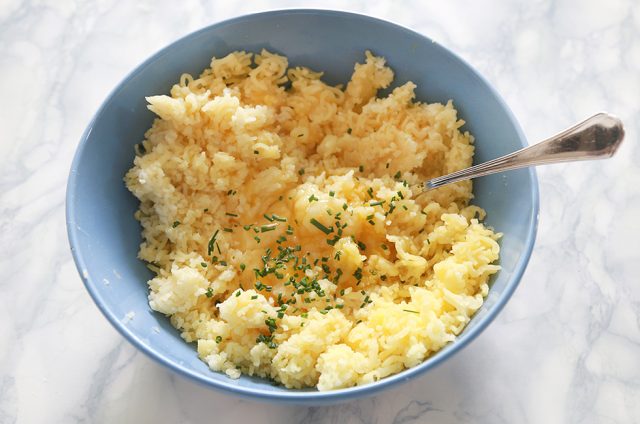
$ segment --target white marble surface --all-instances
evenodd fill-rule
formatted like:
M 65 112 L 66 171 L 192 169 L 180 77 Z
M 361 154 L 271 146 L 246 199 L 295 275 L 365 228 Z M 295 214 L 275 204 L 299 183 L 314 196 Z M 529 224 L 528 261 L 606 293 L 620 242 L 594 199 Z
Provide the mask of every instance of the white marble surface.
M 530 1 L 520 3 L 506 0 L 441 2 L 340 1 L 142 1 L 1 0 L 0 11 L 0 276 L 0 423 L 146 422 L 395 423 L 625 423 L 640 422 L 640 230 L 640 149 L 637 145 L 640 116 L 640 5 L 636 0 Z M 63 206 L 68 168 L 80 134 L 107 93 L 141 60 L 178 37 L 213 22 L 249 12 L 286 7 L 317 7 L 349 9 L 396 21 L 428 35 L 462 55 L 493 82 L 512 107 L 531 142 L 547 136 L 598 110 L 609 110 L 626 122 L 628 138 L 616 158 L 607 161 L 540 168 L 541 218 L 537 244 L 523 282 L 499 318 L 474 343 L 450 361 L 416 381 L 374 397 L 332 407 L 313 408 L 267 405 L 241 400 L 209 390 L 170 373 L 131 347 L 104 319 L 87 294 L 73 265 L 66 237 Z

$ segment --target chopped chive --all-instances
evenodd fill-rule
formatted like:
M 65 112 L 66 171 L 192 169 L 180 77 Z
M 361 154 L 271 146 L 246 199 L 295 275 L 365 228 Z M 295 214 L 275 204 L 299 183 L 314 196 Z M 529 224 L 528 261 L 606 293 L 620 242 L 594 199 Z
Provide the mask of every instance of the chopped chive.
M 346 211 L 348 207 L 346 203 L 344 203 L 342 207 L 342 209 Z
M 401 171 L 399 171 L 394 175 L 394 179 L 398 179 L 400 178 L 402 174 L 401 175 Z
M 258 150 L 254 150 L 253 153 L 257 155 L 258 153 L 259 155 L 259 151 Z
M 225 261 L 220 261 L 219 264 L 223 266 L 228 266 L 228 263 Z
M 363 165 L 359 165 L 359 171 L 362 172 L 364 171 L 364 167 Z
M 388 213 L 387 211 L 385 215 L 389 215 L 390 214 L 394 212 L 392 211 L 394 211 L 396 207 L 394 203 L 390 203 Z
M 251 299 L 254 300 L 258 298 L 258 295 L 255 295 L 251 296 Z
M 419 314 L 419 312 L 417 311 L 405 309 L 403 309 L 403 311 L 416 314 Z
M 235 293 L 235 297 L 239 297 L 241 293 L 241 290 L 239 290 Z
M 302 168 L 298 171 L 298 174 L 302 176 L 303 175 L 305 174 L 305 170 L 306 169 Z
M 176 228 L 179 224 L 180 226 L 180 221 L 174 221 L 172 225 L 172 228 Z
M 208 210 L 210 209 L 206 208 L 202 211 L 204 212 L 208 212 Z
M 397 193 L 400 199 L 404 199 L 404 195 L 403 195 L 402 191 L 398 191 Z
M 357 241 L 357 243 L 358 247 L 362 250 L 366 250 L 366 246 L 363 242 L 359 241 Z
M 246 265 L 243 263 L 242 262 L 239 266 L 242 272 L 243 271 L 246 269 Z
M 379 201 L 371 202 L 368 204 L 371 206 L 379 206 L 385 203 L 385 201 L 383 200 Z
M 329 196 L 333 197 L 335 196 L 335 192 L 333 191 L 329 191 Z
M 207 267 L 207 263 L 205 262 L 201 262 L 201 266 L 206 268 Z
M 223 231 L 226 232 L 232 233 L 233 231 L 233 229 L 229 228 L 223 228 Z
M 261 239 L 257 236 L 255 236 L 254 238 L 258 244 L 259 242 L 260 244 Z
M 386 244 L 381 244 L 381 245 L 380 247 L 384 250 L 388 250 L 388 248 Z
M 222 339 L 222 337 L 220 336 L 216 336 L 215 341 L 217 344 L 221 343 Z
M 277 226 L 277 224 L 271 224 L 267 225 L 264 225 L 260 227 L 260 230 L 262 233 L 275 230 Z
M 265 323 L 269 329 L 269 330 L 272 334 L 277 329 L 277 325 L 275 319 L 270 317 L 265 320 Z
M 251 225 L 243 225 L 243 229 L 246 231 L 250 230 L 251 229 Z
M 352 128 L 348 128 L 347 131 L 348 134 L 351 134 L 352 132 Z
M 373 194 L 373 188 L 371 187 L 370 186 L 367 190 L 367 194 L 372 198 L 374 197 Z
M 210 287 L 208 288 L 207 289 L 207 290 L 205 294 L 207 298 L 209 298 L 213 297 L 213 291 L 211 287 Z
M 404 210 L 408 210 L 408 207 L 406 205 L 402 205 L 402 206 Z
M 385 168 L 388 169 L 390 165 L 390 163 L 386 163 Z
M 270 216 L 266 214 L 262 214 L 264 215 L 262 216 L 270 222 L 273 222 L 273 218 Z
M 217 236 L 219 232 L 217 229 L 209 241 L 208 246 L 208 255 L 211 256 L 214 250 L 214 246 L 216 239 Z
M 288 220 L 284 217 L 282 217 L 275 214 L 272 214 L 272 219 L 276 221 L 282 222 L 286 222 Z
M 362 278 L 362 269 L 358 267 L 354 273 L 353 272 L 353 276 L 358 280 L 361 280 Z
M 313 193 L 308 199 L 309 203 L 314 202 L 312 201 L 317 201 L 319 200 Z
M 225 213 L 225 215 L 233 217 L 238 217 L 238 215 L 234 213 Z
M 340 239 L 339 236 L 335 235 L 334 238 L 326 240 L 327 244 L 331 246 L 335 246 L 335 245 L 339 240 Z
M 330 227 L 328 228 L 322 224 L 314 218 L 313 217 L 310 221 L 311 224 L 327 235 L 333 232 L 333 227 Z

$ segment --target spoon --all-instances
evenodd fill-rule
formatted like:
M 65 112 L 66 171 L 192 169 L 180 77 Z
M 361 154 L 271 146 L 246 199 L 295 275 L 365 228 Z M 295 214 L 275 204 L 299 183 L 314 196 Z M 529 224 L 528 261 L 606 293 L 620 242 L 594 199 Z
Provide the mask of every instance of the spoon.
M 618 118 L 606 113 L 599 113 L 543 141 L 512 153 L 456 172 L 426 181 L 422 186 L 423 192 L 451 183 L 510 170 L 533 166 L 564 162 L 611 158 L 618 149 L 624 138 L 624 130 L 622 122 Z

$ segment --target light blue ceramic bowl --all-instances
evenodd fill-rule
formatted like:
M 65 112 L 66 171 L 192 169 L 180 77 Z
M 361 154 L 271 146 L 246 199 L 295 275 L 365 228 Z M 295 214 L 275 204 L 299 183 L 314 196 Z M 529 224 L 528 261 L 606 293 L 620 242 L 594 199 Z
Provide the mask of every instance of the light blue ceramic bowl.
M 244 16 L 216 24 L 186 36 L 163 49 L 144 62 L 121 82 L 103 103 L 82 137 L 71 168 L 66 201 L 68 234 L 75 262 L 87 289 L 101 311 L 118 331 L 141 351 L 173 371 L 213 388 L 242 396 L 269 401 L 311 404 L 325 404 L 373 394 L 422 374 L 445 360 L 470 342 L 493 320 L 513 293 L 527 265 L 535 240 L 538 210 L 538 191 L 534 170 L 523 170 L 481 178 L 475 182 L 475 202 L 488 212 L 487 223 L 503 233 L 501 261 L 502 269 L 493 282 L 486 302 L 457 340 L 420 365 L 370 385 L 328 392 L 309 390 L 290 390 L 261 379 L 244 376 L 235 381 L 210 370 L 197 357 L 194 345 L 186 344 L 164 316 L 151 310 L 147 302 L 147 281 L 152 274 L 136 256 L 140 240 L 140 226 L 133 216 L 139 202 L 125 189 L 122 177 L 132 165 L 135 144 L 142 140 L 154 117 L 146 108 L 145 96 L 166 93 L 183 72 L 198 74 L 208 65 L 212 56 L 220 57 L 235 50 L 259 51 L 263 48 L 286 55 L 292 65 L 301 65 L 325 72 L 325 80 L 333 84 L 347 82 L 355 62 L 362 61 L 366 48 L 385 57 L 396 74 L 395 86 L 410 80 L 417 84 L 417 98 L 423 101 L 454 102 L 469 131 L 477 138 L 475 162 L 482 162 L 526 146 L 525 138 L 510 110 L 491 85 L 462 59 L 423 35 L 391 23 L 365 16 L 342 12 L 315 10 L 284 10 Z M 131 311 L 136 314 L 130 321 L 125 318 Z

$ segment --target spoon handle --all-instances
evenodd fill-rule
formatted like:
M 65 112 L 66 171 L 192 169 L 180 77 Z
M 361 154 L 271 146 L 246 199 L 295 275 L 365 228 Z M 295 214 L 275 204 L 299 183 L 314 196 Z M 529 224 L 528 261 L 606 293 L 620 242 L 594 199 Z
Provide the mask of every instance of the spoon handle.
M 526 167 L 563 162 L 610 158 L 616 152 L 624 137 L 624 130 L 622 122 L 616 117 L 606 113 L 599 113 L 552 137 L 531 146 L 481 164 L 430 180 L 424 183 L 424 191 L 459 181 L 487 175 L 499 172 Z

